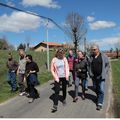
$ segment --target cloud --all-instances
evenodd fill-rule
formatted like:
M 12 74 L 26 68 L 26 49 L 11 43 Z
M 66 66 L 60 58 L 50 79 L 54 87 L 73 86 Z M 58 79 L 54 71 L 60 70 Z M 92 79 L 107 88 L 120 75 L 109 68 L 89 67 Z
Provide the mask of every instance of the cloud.
M 22 12 L 13 12 L 12 14 L 8 16 L 9 15 L 5 14 L 1 16 L 0 17 L 0 31 L 5 32 L 20 32 L 26 30 L 31 30 L 36 29 L 40 26 L 41 20 L 41 19 L 32 15 L 26 14 Z
M 109 21 L 94 21 L 96 22 L 89 23 L 90 29 L 95 30 L 103 29 L 107 28 L 111 28 L 116 26 L 116 23 Z
M 30 7 L 37 6 L 41 6 L 49 8 L 59 8 L 61 7 L 57 4 L 58 3 L 52 0 L 23 0 L 22 3 L 24 6 L 32 6 Z
M 8 5 L 14 7 L 15 5 L 12 1 L 8 1 L 7 4 Z
M 88 16 L 87 19 L 88 22 L 92 22 L 96 19 L 94 17 L 90 16 Z
M 91 40 L 91 43 L 95 43 L 99 45 L 101 49 L 103 46 L 104 48 L 113 47 L 114 47 L 119 43 L 120 45 L 120 36 L 116 36 L 118 37 L 110 37 L 99 39 L 97 39 Z

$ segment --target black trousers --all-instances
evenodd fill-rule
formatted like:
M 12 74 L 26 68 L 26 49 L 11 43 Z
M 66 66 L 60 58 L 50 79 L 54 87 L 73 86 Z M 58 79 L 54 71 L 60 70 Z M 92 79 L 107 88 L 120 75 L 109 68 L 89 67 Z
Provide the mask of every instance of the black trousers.
M 63 100 L 67 99 L 66 98 L 66 92 L 67 88 L 65 87 L 67 87 L 67 83 L 66 78 L 58 78 L 61 80 L 58 82 L 55 81 L 54 87 L 55 89 L 54 104 L 55 105 L 56 105 L 57 107 L 59 98 L 60 86 L 62 82 L 62 88 Z
M 32 83 L 30 81 L 29 76 L 27 79 L 27 85 L 26 92 L 28 92 L 30 96 L 30 98 L 36 99 L 34 98 L 39 98 L 39 94 L 36 88 L 35 89 L 35 85 Z

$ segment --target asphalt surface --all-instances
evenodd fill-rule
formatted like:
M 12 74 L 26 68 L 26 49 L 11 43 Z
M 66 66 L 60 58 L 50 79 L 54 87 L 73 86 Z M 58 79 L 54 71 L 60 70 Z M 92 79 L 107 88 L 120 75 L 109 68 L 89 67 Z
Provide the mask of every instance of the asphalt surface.
M 73 103 L 74 85 L 73 86 L 68 88 L 67 91 L 67 100 L 66 98 L 67 103 L 64 107 L 61 101 L 59 101 L 58 110 L 57 112 L 53 113 L 52 114 L 51 109 L 53 105 L 54 90 L 53 89 L 54 86 L 53 81 L 50 81 L 46 83 L 43 85 L 37 87 L 37 88 L 40 93 L 40 98 L 36 99 L 33 103 L 28 103 L 29 98 L 28 98 L 25 96 L 18 96 L 7 101 L 1 104 L 0 105 L 0 117 L 3 118 L 104 118 L 109 117 L 110 97 L 109 89 L 111 89 L 110 86 L 110 80 L 109 78 L 106 82 L 105 97 L 103 109 L 101 111 L 97 111 L 95 102 L 96 96 L 95 92 L 92 89 L 92 83 L 90 79 L 89 82 L 89 88 L 87 92 L 86 93 L 86 99 L 84 100 L 80 97 L 81 93 L 81 85 L 79 88 L 79 99 L 77 103 Z M 61 91 L 60 94 L 61 96 Z

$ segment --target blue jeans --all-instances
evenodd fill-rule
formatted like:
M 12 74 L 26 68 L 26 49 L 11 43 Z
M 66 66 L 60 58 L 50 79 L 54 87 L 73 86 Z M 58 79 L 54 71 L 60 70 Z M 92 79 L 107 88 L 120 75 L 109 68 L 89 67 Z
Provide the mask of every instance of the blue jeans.
M 79 88 L 80 78 L 78 77 L 76 77 L 75 82 L 75 97 L 78 97 L 78 93 L 79 91 L 78 88 L 79 90 L 78 86 Z M 85 90 L 87 83 L 87 79 L 81 79 L 82 87 L 82 93 L 85 94 Z
M 17 88 L 16 75 L 16 73 L 11 71 L 10 71 L 8 71 L 8 82 L 12 89 L 10 90 L 15 91 Z
M 105 80 L 99 79 L 100 80 L 95 79 L 94 82 L 94 83 L 96 87 L 97 101 L 97 105 L 103 105 L 104 95 L 105 84 Z
M 88 79 L 83 80 L 85 81 L 84 85 L 86 90 L 87 88 L 88 90 Z
M 74 71 L 72 71 L 74 70 L 70 71 L 69 82 L 70 85 L 72 85 L 72 81 L 74 84 Z
M 34 74 L 30 74 L 28 78 L 27 76 L 27 92 L 29 93 L 30 97 L 34 99 L 39 97 L 39 94 L 36 88 L 35 87 L 35 86 L 37 82 L 37 76 Z

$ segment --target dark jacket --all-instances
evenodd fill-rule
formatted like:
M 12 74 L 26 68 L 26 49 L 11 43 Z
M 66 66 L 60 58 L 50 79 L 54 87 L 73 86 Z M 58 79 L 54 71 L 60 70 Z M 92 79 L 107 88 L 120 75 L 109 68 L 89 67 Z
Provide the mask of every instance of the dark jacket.
M 88 60 L 84 59 L 80 61 L 77 59 L 76 61 L 74 71 L 75 69 L 76 76 L 80 78 L 81 79 L 86 79 L 87 77 L 87 70 L 88 72 L 87 68 L 87 64 L 88 66 L 87 61 Z
M 37 85 L 38 84 L 37 73 L 38 71 L 39 73 L 39 70 L 38 65 L 34 62 L 33 61 L 31 62 L 26 64 L 26 75 L 28 84 L 29 84 Z M 31 71 L 35 71 L 35 73 L 28 73 Z
M 109 66 L 109 61 L 107 56 L 103 53 L 101 53 L 102 61 L 102 72 L 100 76 L 98 76 L 98 78 L 106 80 L 108 76 Z M 91 64 L 92 66 L 93 57 L 91 56 L 89 60 L 89 74 L 91 78 L 94 78 L 94 75 L 92 71 L 92 67 Z M 96 67 L 96 69 L 97 69 L 97 68 Z

